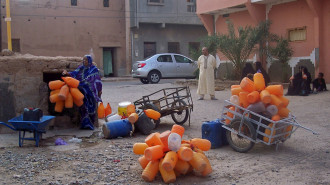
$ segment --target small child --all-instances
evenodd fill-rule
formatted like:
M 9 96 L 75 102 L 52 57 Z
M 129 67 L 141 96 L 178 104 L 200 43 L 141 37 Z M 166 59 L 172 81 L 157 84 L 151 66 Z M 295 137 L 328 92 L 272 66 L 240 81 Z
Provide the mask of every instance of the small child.
M 312 91 L 314 92 L 314 89 L 316 89 L 316 93 L 322 91 L 327 91 L 326 85 L 325 81 L 323 77 L 324 77 L 324 74 L 320 72 L 318 75 L 318 78 L 313 81 L 313 87 Z

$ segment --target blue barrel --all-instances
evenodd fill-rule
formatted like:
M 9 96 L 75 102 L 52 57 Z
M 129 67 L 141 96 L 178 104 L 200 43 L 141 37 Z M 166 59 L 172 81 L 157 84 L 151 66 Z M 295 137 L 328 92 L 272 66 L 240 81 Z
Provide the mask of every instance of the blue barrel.
M 126 119 L 122 119 L 124 120 L 117 120 L 105 123 L 102 128 L 103 132 L 105 138 L 108 139 L 120 137 L 124 137 L 130 135 L 130 133 L 132 130 L 132 124 Z
M 220 121 L 220 119 L 216 119 L 216 120 L 205 122 L 202 125 L 202 138 L 205 139 L 209 140 L 211 143 L 211 147 L 212 149 L 222 147 L 220 146 L 228 145 L 227 139 L 226 136 L 226 129 L 225 129 L 221 126 L 223 125 Z

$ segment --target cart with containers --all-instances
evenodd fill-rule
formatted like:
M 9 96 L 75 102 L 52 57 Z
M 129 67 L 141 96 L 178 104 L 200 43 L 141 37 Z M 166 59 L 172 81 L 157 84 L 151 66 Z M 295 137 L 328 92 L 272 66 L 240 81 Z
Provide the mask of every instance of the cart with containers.
M 229 144 L 235 151 L 244 153 L 252 149 L 255 143 L 262 143 L 267 145 L 271 145 L 275 144 L 277 149 L 279 143 L 283 143 L 284 142 L 291 137 L 292 133 L 296 131 L 299 128 L 303 128 L 310 131 L 314 134 L 318 134 L 312 130 L 308 128 L 303 126 L 296 121 L 296 117 L 290 113 L 288 117 L 278 121 L 274 121 L 264 115 L 259 114 L 246 109 L 238 105 L 232 103 L 228 100 L 225 100 L 223 108 L 221 115 L 221 121 L 223 126 L 226 130 L 226 136 Z M 230 110 L 229 107 L 234 107 L 234 110 Z M 232 116 L 228 116 L 228 112 L 232 114 Z

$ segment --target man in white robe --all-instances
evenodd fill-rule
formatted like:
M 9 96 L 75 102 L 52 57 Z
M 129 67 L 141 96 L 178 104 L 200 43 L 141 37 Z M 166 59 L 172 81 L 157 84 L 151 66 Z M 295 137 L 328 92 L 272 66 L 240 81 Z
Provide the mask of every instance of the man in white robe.
M 203 100 L 205 94 L 209 94 L 211 98 L 211 100 L 217 100 L 215 97 L 215 91 L 214 74 L 214 70 L 216 67 L 216 61 L 215 57 L 210 54 L 209 53 L 207 48 L 203 46 L 202 51 L 202 55 L 198 58 L 198 62 L 197 62 L 199 70 L 199 77 L 197 93 L 199 95 L 199 99 L 197 100 Z

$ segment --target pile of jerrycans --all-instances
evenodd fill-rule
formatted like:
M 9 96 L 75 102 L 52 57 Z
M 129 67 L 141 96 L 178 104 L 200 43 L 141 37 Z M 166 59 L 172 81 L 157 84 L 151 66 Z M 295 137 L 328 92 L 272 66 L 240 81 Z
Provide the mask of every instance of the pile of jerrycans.
M 202 138 L 205 139 L 209 140 L 211 143 L 211 148 L 213 149 L 218 148 L 223 146 L 228 145 L 228 144 L 226 136 L 226 129 L 225 129 L 221 126 L 223 125 L 220 120 L 221 119 L 216 119 L 216 120 L 204 122 L 201 129 L 202 131 Z

